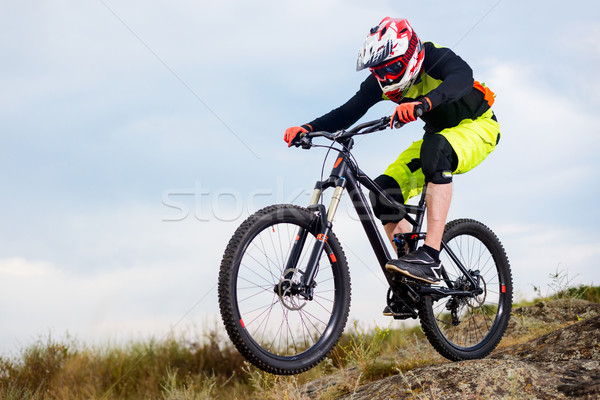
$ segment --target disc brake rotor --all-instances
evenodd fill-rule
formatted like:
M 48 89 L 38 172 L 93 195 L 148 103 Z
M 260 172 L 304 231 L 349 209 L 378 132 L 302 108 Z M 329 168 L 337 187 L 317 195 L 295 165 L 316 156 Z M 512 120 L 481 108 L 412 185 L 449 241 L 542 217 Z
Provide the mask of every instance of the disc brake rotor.
M 286 308 L 293 311 L 297 311 L 303 308 L 307 303 L 306 299 L 294 293 L 294 288 L 298 288 L 298 282 L 294 282 L 293 278 L 295 277 L 299 270 L 295 268 L 293 269 L 288 269 L 283 272 L 283 277 L 277 286 L 277 293 L 280 303 Z M 285 277 L 290 276 L 290 279 Z

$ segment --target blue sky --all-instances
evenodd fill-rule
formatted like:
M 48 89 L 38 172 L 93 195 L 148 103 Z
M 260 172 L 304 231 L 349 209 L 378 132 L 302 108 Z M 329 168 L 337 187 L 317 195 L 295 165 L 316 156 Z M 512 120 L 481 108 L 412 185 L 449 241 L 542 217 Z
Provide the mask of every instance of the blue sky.
M 504 134 L 496 152 L 474 171 L 456 178 L 450 218 L 469 217 L 483 221 L 501 237 L 509 255 L 519 296 L 530 296 L 534 285 L 547 289 L 549 274 L 562 269 L 576 282 L 599 284 L 600 214 L 595 207 L 599 192 L 599 118 L 600 8 L 592 1 L 579 2 L 576 7 L 560 2 L 479 1 L 411 3 L 313 0 L 297 2 L 112 1 L 61 1 L 2 2 L 0 6 L 0 43 L 4 59 L 0 69 L 0 315 L 0 351 L 11 352 L 50 332 L 56 337 L 68 333 L 87 341 L 101 341 L 199 329 L 218 321 L 215 286 L 221 255 L 232 232 L 251 211 L 275 201 L 305 204 L 322 167 L 323 152 L 288 149 L 281 138 L 286 127 L 306 122 L 341 104 L 354 93 L 368 72 L 355 72 L 356 54 L 369 28 L 386 15 L 407 17 L 421 38 L 453 48 L 497 94 L 495 108 Z M 386 292 L 374 258 L 348 204 L 343 203 L 335 229 L 347 252 L 354 281 L 352 315 L 365 323 L 389 324 L 380 314 Z M 400 151 L 422 135 L 419 121 L 398 131 L 388 131 L 360 140 L 355 153 L 363 170 L 376 177 Z M 379 103 L 364 119 L 392 113 L 392 103 Z

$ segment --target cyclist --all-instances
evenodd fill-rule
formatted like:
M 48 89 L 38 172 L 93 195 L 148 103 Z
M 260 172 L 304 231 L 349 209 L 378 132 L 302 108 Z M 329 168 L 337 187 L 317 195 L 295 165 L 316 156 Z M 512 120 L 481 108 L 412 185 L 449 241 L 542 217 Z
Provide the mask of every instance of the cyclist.
M 290 145 L 300 134 L 312 131 L 334 131 L 347 128 L 360 119 L 370 107 L 382 100 L 391 100 L 397 104 L 392 116 L 391 125 L 409 123 L 419 117 L 425 122 L 423 138 L 410 146 L 374 181 L 383 189 L 398 201 L 404 203 L 410 198 L 419 194 L 426 184 L 427 233 L 424 245 L 415 251 L 387 263 L 385 268 L 393 274 L 403 274 L 430 284 L 438 282 L 440 265 L 439 255 L 442 237 L 451 200 L 453 175 L 469 171 L 486 158 L 494 149 L 500 138 L 499 125 L 491 109 L 495 95 L 486 87 L 473 79 L 472 68 L 451 50 L 430 42 L 422 43 L 406 19 L 394 19 L 387 17 L 370 31 L 359 53 L 356 71 L 368 68 L 371 73 L 361 85 L 357 93 L 343 105 L 304 125 L 287 128 L 283 139 Z M 394 234 L 410 232 L 412 227 L 404 218 L 404 212 L 389 208 L 371 192 L 371 200 L 374 213 L 382 222 L 387 236 L 393 244 Z M 383 314 L 390 315 L 386 307 Z

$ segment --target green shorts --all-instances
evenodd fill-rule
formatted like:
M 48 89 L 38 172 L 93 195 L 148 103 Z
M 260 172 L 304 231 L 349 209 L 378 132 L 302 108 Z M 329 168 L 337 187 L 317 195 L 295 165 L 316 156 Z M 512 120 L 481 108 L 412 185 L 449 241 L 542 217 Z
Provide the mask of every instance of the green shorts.
M 448 141 L 457 155 L 458 162 L 453 174 L 462 174 L 472 169 L 482 162 L 494 149 L 500 138 L 500 128 L 498 122 L 493 118 L 493 113 L 491 108 L 475 120 L 465 119 L 456 126 L 445 129 L 437 133 L 443 135 Z M 415 142 L 408 148 L 400 154 L 396 161 L 389 165 L 384 174 L 394 178 L 401 188 L 405 201 L 421 193 L 425 182 L 425 176 L 420 168 L 413 171 L 408 165 L 414 160 L 420 158 L 421 146 L 423 139 Z

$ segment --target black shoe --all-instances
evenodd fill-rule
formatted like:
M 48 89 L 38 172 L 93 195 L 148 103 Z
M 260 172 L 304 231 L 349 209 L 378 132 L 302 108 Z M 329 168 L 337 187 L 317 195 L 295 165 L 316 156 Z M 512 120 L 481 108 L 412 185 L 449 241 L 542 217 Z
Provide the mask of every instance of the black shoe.
M 424 249 L 420 248 L 415 251 L 395 260 L 390 260 L 385 267 L 389 272 L 406 275 L 410 277 L 427 283 L 434 284 L 440 281 L 440 275 L 441 264 L 439 261 L 435 261 Z
M 383 311 L 383 316 L 393 316 L 394 314 L 389 306 L 385 306 L 385 307 Z

